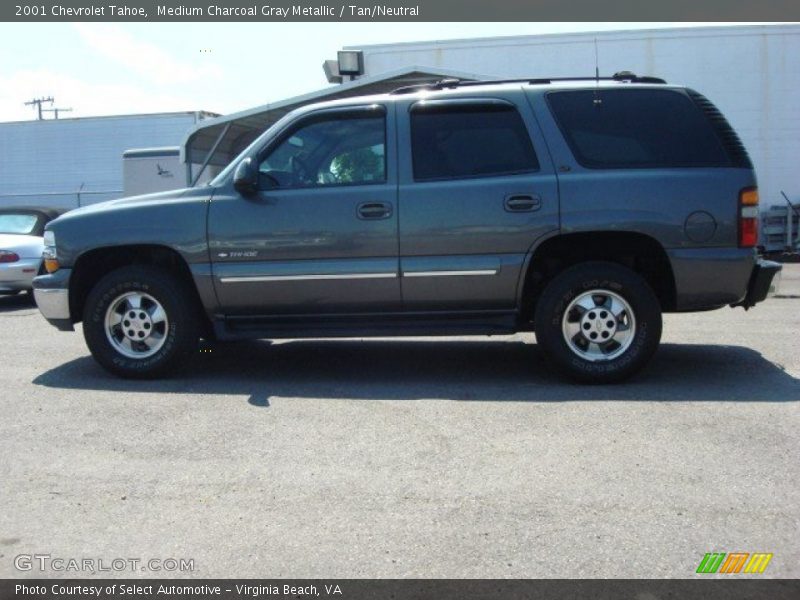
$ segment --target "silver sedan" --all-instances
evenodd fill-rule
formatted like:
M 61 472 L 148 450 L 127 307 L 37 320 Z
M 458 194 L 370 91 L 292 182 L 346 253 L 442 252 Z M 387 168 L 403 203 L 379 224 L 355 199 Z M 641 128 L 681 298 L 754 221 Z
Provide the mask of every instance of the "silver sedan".
M 66 211 L 60 209 L 19 207 L 21 208 L 0 208 L 0 294 L 13 294 L 23 290 L 31 290 L 33 278 L 39 273 L 42 262 L 43 240 L 44 227 L 47 223 Z

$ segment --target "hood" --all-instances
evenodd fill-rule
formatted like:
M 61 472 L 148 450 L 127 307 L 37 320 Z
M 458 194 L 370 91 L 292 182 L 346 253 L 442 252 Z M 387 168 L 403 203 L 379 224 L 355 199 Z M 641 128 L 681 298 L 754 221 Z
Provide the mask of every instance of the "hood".
M 71 267 L 82 253 L 102 247 L 134 245 L 159 245 L 177 249 L 181 252 L 201 252 L 205 250 L 208 203 L 214 192 L 213 187 L 204 186 L 120 199 L 92 205 L 71 211 L 47 224 L 46 230 L 54 233 L 59 262 L 65 267 Z
M 85 215 L 113 211 L 130 207 L 161 203 L 179 199 L 190 192 L 199 190 L 197 188 L 183 188 L 163 192 L 134 196 L 97 203 L 71 210 L 52 222 L 61 222 Z
M 17 234 L 0 234 L 0 250 L 5 250 L 14 252 L 24 259 L 29 258 L 37 258 L 41 257 L 43 249 L 43 238 L 31 235 Z

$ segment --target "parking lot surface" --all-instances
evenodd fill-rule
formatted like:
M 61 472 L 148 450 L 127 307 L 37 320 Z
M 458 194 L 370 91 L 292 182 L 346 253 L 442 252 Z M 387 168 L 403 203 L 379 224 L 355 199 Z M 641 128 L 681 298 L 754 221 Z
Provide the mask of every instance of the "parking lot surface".
M 14 558 L 24 553 L 66 558 L 194 559 L 194 572 L 118 572 L 102 576 L 294 577 L 691 577 L 706 552 L 769 552 L 775 555 L 762 577 L 800 577 L 800 265 L 786 265 L 780 294 L 753 309 L 666 316 L 663 343 L 650 366 L 629 383 L 615 386 L 582 386 L 564 382 L 547 369 L 532 337 L 248 342 L 205 346 L 187 372 L 168 380 L 139 382 L 119 380 L 103 372 L 88 355 L 81 333 L 66 334 L 49 327 L 26 297 L 0 297 L 0 507 L 0 577 L 65 576 L 65 572 L 15 569 Z

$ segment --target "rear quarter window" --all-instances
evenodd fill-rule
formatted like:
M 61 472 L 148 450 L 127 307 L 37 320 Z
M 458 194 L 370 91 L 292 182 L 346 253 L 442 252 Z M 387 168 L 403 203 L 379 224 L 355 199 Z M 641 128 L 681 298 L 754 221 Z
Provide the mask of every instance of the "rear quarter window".
M 8 213 L 6 214 L 0 214 L 0 234 L 33 234 L 39 221 L 39 217 L 34 214 L 22 213 L 18 214 Z
M 609 89 L 551 92 L 546 96 L 552 112 L 577 161 L 585 167 L 599 169 L 632 168 L 729 167 L 731 161 L 712 125 L 693 101 L 681 91 L 668 90 L 634 89 L 610 90 Z

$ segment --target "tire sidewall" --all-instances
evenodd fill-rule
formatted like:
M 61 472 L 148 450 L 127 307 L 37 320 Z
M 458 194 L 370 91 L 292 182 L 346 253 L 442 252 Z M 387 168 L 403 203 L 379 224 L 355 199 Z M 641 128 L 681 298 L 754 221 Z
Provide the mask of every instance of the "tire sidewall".
M 602 263 L 594 263 L 574 267 L 556 277 L 546 289 L 537 307 L 536 324 L 537 340 L 543 345 L 548 357 L 571 376 L 584 382 L 606 382 L 619 381 L 640 369 L 651 357 L 659 343 L 661 334 L 661 317 L 660 304 L 648 285 L 638 274 L 617 265 Z M 623 354 L 609 361 L 587 361 L 573 352 L 564 338 L 562 328 L 563 316 L 570 303 L 578 296 L 593 289 L 606 290 L 618 294 L 628 302 L 634 314 L 636 330 L 633 340 Z
M 83 325 L 85 339 L 94 357 L 103 366 L 114 373 L 130 377 L 145 377 L 160 374 L 167 370 L 180 355 L 186 343 L 187 314 L 176 285 L 157 270 L 126 268 L 107 275 L 95 286 L 87 299 L 84 312 Z M 129 358 L 118 352 L 108 339 L 105 330 L 105 321 L 108 308 L 118 297 L 129 292 L 142 292 L 154 297 L 162 306 L 167 315 L 169 326 L 165 342 L 158 352 L 148 357 L 139 359 Z

